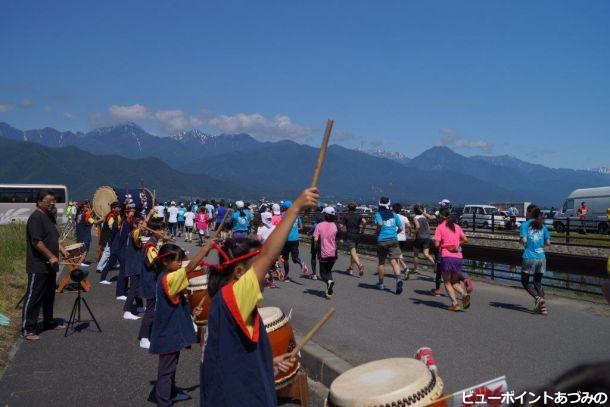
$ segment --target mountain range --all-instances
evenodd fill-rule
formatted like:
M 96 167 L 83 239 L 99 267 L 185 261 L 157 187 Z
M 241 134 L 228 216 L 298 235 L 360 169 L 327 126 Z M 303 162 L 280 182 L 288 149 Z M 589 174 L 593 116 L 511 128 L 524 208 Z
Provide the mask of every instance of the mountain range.
M 98 185 L 137 186 L 142 178 L 147 187 L 156 188 L 161 197 L 170 198 L 182 196 L 217 197 L 257 199 L 263 196 L 276 199 L 293 196 L 309 184 L 318 149 L 290 141 L 262 142 L 246 134 L 211 135 L 198 130 L 187 131 L 166 137 L 153 136 L 132 122 L 86 132 L 61 132 L 52 128 L 21 131 L 5 123 L 0 123 L 0 137 L 4 138 L 0 155 L 0 182 L 61 182 L 69 185 L 74 196 L 89 196 Z M 330 145 L 320 185 L 324 199 L 372 202 L 382 195 L 389 195 L 393 200 L 435 202 L 443 198 L 462 203 L 478 203 L 516 201 L 529 201 L 558 206 L 573 189 L 610 185 L 610 175 L 581 170 L 555 169 L 526 162 L 510 156 L 463 156 L 446 147 L 434 147 L 411 159 L 399 153 L 354 150 L 337 145 Z M 32 162 L 37 162 L 37 168 L 30 168 Z

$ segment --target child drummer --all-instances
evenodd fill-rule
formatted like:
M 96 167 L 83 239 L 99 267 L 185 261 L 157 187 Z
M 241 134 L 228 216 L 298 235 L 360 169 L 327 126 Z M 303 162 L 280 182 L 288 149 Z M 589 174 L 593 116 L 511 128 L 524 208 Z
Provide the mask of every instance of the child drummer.
M 273 358 L 268 337 L 262 319 L 258 313 L 257 304 L 263 299 L 262 294 L 266 274 L 280 254 L 295 221 L 301 210 L 316 206 L 319 195 L 317 188 L 311 188 L 304 191 L 301 195 L 286 212 L 282 220 L 262 246 L 258 241 L 246 238 L 234 240 L 228 239 L 221 247 L 215 246 L 219 253 L 219 264 L 210 267 L 209 284 L 209 293 L 213 298 L 207 328 L 207 335 L 202 366 L 201 406 L 225 406 L 252 405 L 277 406 L 274 377 L 278 371 L 287 372 L 296 361 L 287 354 Z
M 185 393 L 176 393 L 175 378 L 180 352 L 183 348 L 188 348 L 198 340 L 194 329 L 188 304 L 182 293 L 188 286 L 188 280 L 186 270 L 182 266 L 182 262 L 186 257 L 185 252 L 177 245 L 167 243 L 160 248 L 155 260 L 156 270 L 155 296 L 156 300 L 152 328 L 150 338 L 150 353 L 159 355 L 158 375 L 156 384 L 149 397 L 149 401 L 155 402 L 160 406 L 171 406 L 173 401 L 189 399 Z

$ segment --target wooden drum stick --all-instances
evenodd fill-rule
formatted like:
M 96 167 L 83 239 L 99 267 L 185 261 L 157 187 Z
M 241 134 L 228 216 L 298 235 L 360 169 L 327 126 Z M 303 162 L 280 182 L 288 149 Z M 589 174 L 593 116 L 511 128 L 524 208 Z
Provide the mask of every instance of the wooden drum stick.
M 319 330 L 330 318 L 335 312 L 335 308 L 330 308 L 320 321 L 318 321 L 310 330 L 303 339 L 290 354 L 291 357 L 295 357 L 300 351 L 312 338 Z
M 327 150 L 327 148 L 331 132 L 335 120 L 329 119 L 327 121 L 326 128 L 322 142 L 319 152 L 316 165 L 310 186 L 311 187 L 317 187 L 321 172 L 324 162 Z

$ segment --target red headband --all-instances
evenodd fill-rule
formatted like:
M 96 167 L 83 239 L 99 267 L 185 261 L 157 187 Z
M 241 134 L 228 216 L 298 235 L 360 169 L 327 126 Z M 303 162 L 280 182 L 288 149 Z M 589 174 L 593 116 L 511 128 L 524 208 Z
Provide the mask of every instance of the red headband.
M 260 253 L 260 249 L 253 250 L 243 255 L 233 258 L 229 257 L 227 253 L 215 242 L 212 242 L 211 247 L 216 250 L 219 254 L 225 261 L 221 264 L 214 264 L 203 261 L 199 265 L 214 268 L 220 272 L 224 272 L 227 267 L 231 265 L 247 259 L 257 255 Z

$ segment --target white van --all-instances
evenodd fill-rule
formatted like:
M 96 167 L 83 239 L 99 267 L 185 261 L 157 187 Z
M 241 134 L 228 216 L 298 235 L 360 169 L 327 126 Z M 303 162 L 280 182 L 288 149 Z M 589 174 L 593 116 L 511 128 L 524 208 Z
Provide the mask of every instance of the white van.
M 465 229 L 472 227 L 473 223 L 476 227 L 491 228 L 492 220 L 495 228 L 504 228 L 506 220 L 505 218 L 498 210 L 495 206 L 487 205 L 465 205 L 462 215 L 460 217 L 460 225 Z
M 607 233 L 609 229 L 609 224 L 607 215 L 607 211 L 610 206 L 610 187 L 605 187 L 578 189 L 574 190 L 568 197 L 564 203 L 562 213 L 555 215 L 554 222 L 554 228 L 559 232 L 564 232 L 567 228 L 569 218 L 570 230 L 579 230 L 583 228 L 583 223 L 578 216 L 577 211 L 582 202 L 586 202 L 588 208 L 588 212 L 585 218 L 584 225 L 587 231 L 595 231 L 601 233 Z

